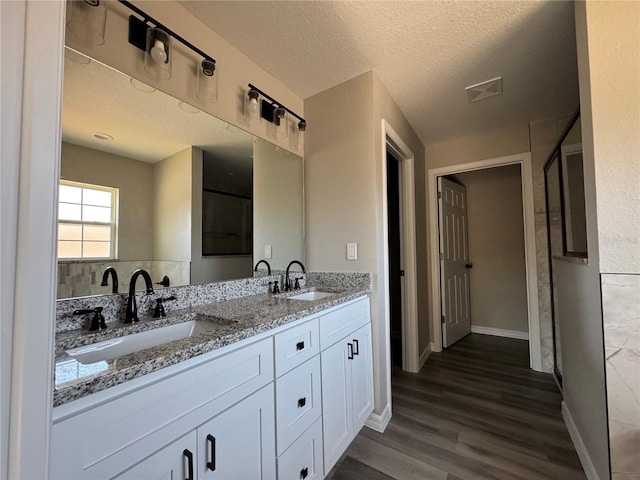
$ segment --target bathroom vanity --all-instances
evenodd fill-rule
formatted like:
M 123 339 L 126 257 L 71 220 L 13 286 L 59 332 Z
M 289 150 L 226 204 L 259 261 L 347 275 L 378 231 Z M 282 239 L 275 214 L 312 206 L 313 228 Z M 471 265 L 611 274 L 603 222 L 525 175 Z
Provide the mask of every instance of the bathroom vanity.
M 333 467 L 373 410 L 372 346 L 368 289 L 358 288 L 335 290 L 323 298 L 304 300 L 286 298 L 297 292 L 282 295 L 258 294 L 178 309 L 159 322 L 159 327 L 191 321 L 214 322 L 214 326 L 203 333 L 97 363 L 95 371 L 69 378 L 69 363 L 77 362 L 65 350 L 74 332 L 60 333 L 56 363 L 59 374 L 54 400 L 50 478 L 111 478 L 134 479 L 148 478 L 213 479 L 321 479 Z M 155 320 L 143 319 L 126 336 L 135 334 Z M 104 331 L 102 336 L 119 338 L 117 328 Z M 83 331 L 78 337 L 101 339 Z M 323 297 L 315 293 L 301 298 Z

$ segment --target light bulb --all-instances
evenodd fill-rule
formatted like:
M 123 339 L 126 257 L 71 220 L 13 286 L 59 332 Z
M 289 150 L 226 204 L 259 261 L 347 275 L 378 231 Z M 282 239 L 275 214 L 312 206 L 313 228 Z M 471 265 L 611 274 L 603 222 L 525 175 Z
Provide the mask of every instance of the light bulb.
M 258 111 L 259 104 L 258 103 L 258 99 L 256 98 L 250 98 L 248 107 L 251 113 L 257 113 Z
M 161 63 L 165 63 L 167 59 L 167 56 L 164 43 L 160 39 L 156 39 L 153 46 L 150 51 L 151 56 L 156 62 Z

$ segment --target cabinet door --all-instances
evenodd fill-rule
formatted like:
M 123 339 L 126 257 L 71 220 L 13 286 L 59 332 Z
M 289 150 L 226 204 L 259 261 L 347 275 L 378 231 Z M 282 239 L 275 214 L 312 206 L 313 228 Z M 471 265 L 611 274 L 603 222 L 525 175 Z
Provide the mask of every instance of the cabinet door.
M 224 480 L 260 480 L 275 479 L 275 455 L 274 392 L 272 383 L 212 419 L 197 429 L 198 453 L 197 471 L 199 480 L 211 479 Z
M 321 353 L 322 386 L 323 424 L 324 441 L 324 471 L 328 473 L 349 445 L 353 437 L 351 387 L 351 369 L 350 348 L 347 344 L 346 338 Z
M 122 474 L 116 477 L 119 480 L 195 480 L 196 444 L 196 432 L 193 431 L 171 443 Z
M 351 378 L 354 437 L 358 433 L 373 410 L 373 380 L 372 357 L 371 330 L 371 325 L 367 324 L 356 331 L 349 338 L 351 343 L 353 344 L 354 358 L 350 363 L 352 373 Z

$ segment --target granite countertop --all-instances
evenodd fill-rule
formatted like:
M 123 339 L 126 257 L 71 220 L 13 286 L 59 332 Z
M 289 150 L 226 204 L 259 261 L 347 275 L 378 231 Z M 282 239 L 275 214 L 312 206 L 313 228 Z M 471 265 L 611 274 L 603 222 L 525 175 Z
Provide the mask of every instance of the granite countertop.
M 275 295 L 267 294 L 247 296 L 168 312 L 167 317 L 156 319 L 148 317 L 141 318 L 140 322 L 130 325 L 120 324 L 116 327 L 99 332 L 80 330 L 64 332 L 56 334 L 55 385 L 52 404 L 56 407 L 166 367 L 262 333 L 369 293 L 367 289 L 349 289 L 337 291 L 332 296 L 312 301 L 293 300 L 286 297 L 315 289 L 307 288 L 298 291 Z M 89 364 L 82 364 L 67 354 L 66 350 L 160 327 L 191 320 L 210 321 L 209 331 L 112 359 Z

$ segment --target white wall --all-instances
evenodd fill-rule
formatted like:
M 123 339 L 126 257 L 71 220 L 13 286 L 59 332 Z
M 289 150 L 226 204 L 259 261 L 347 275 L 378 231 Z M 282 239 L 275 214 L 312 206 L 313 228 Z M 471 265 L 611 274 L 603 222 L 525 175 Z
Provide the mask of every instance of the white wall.
M 61 111 L 63 26 L 64 2 L 2 2 L 0 7 L 2 44 L 2 110 L 1 214 L 2 312 L 2 341 L 0 345 L 2 360 L 1 432 L 2 452 L 0 475 L 6 478 L 47 478 L 48 445 L 52 391 L 53 326 L 55 294 L 55 244 L 57 189 L 60 155 L 60 117 Z M 45 43 L 48 49 L 38 48 Z M 13 311 L 5 306 L 13 304 Z M 11 368 L 11 379 L 6 375 Z
M 470 275 L 471 325 L 528 333 L 528 317 L 524 231 L 522 194 L 520 164 L 501 167 L 474 171 L 455 175 L 456 179 L 466 187 L 467 197 L 469 257 L 473 265 Z
M 16 261 L 18 208 L 18 191 L 20 158 L 22 93 L 26 4 L 22 2 L 0 2 L 0 35 L 2 79 L 0 121 L 1 132 L 0 195 L 0 478 L 8 478 L 8 462 L 12 361 L 12 347 Z
M 154 208 L 153 183 L 153 166 L 147 163 L 116 155 L 68 143 L 62 141 L 61 179 L 86 183 L 119 189 L 118 228 L 118 260 L 151 260 L 153 252 L 153 230 Z
M 255 141 L 253 155 L 253 262 L 265 258 L 264 245 L 272 245 L 272 258 L 267 260 L 273 269 L 285 269 L 290 261 L 296 259 L 304 262 L 304 224 L 303 160 L 265 141 Z

